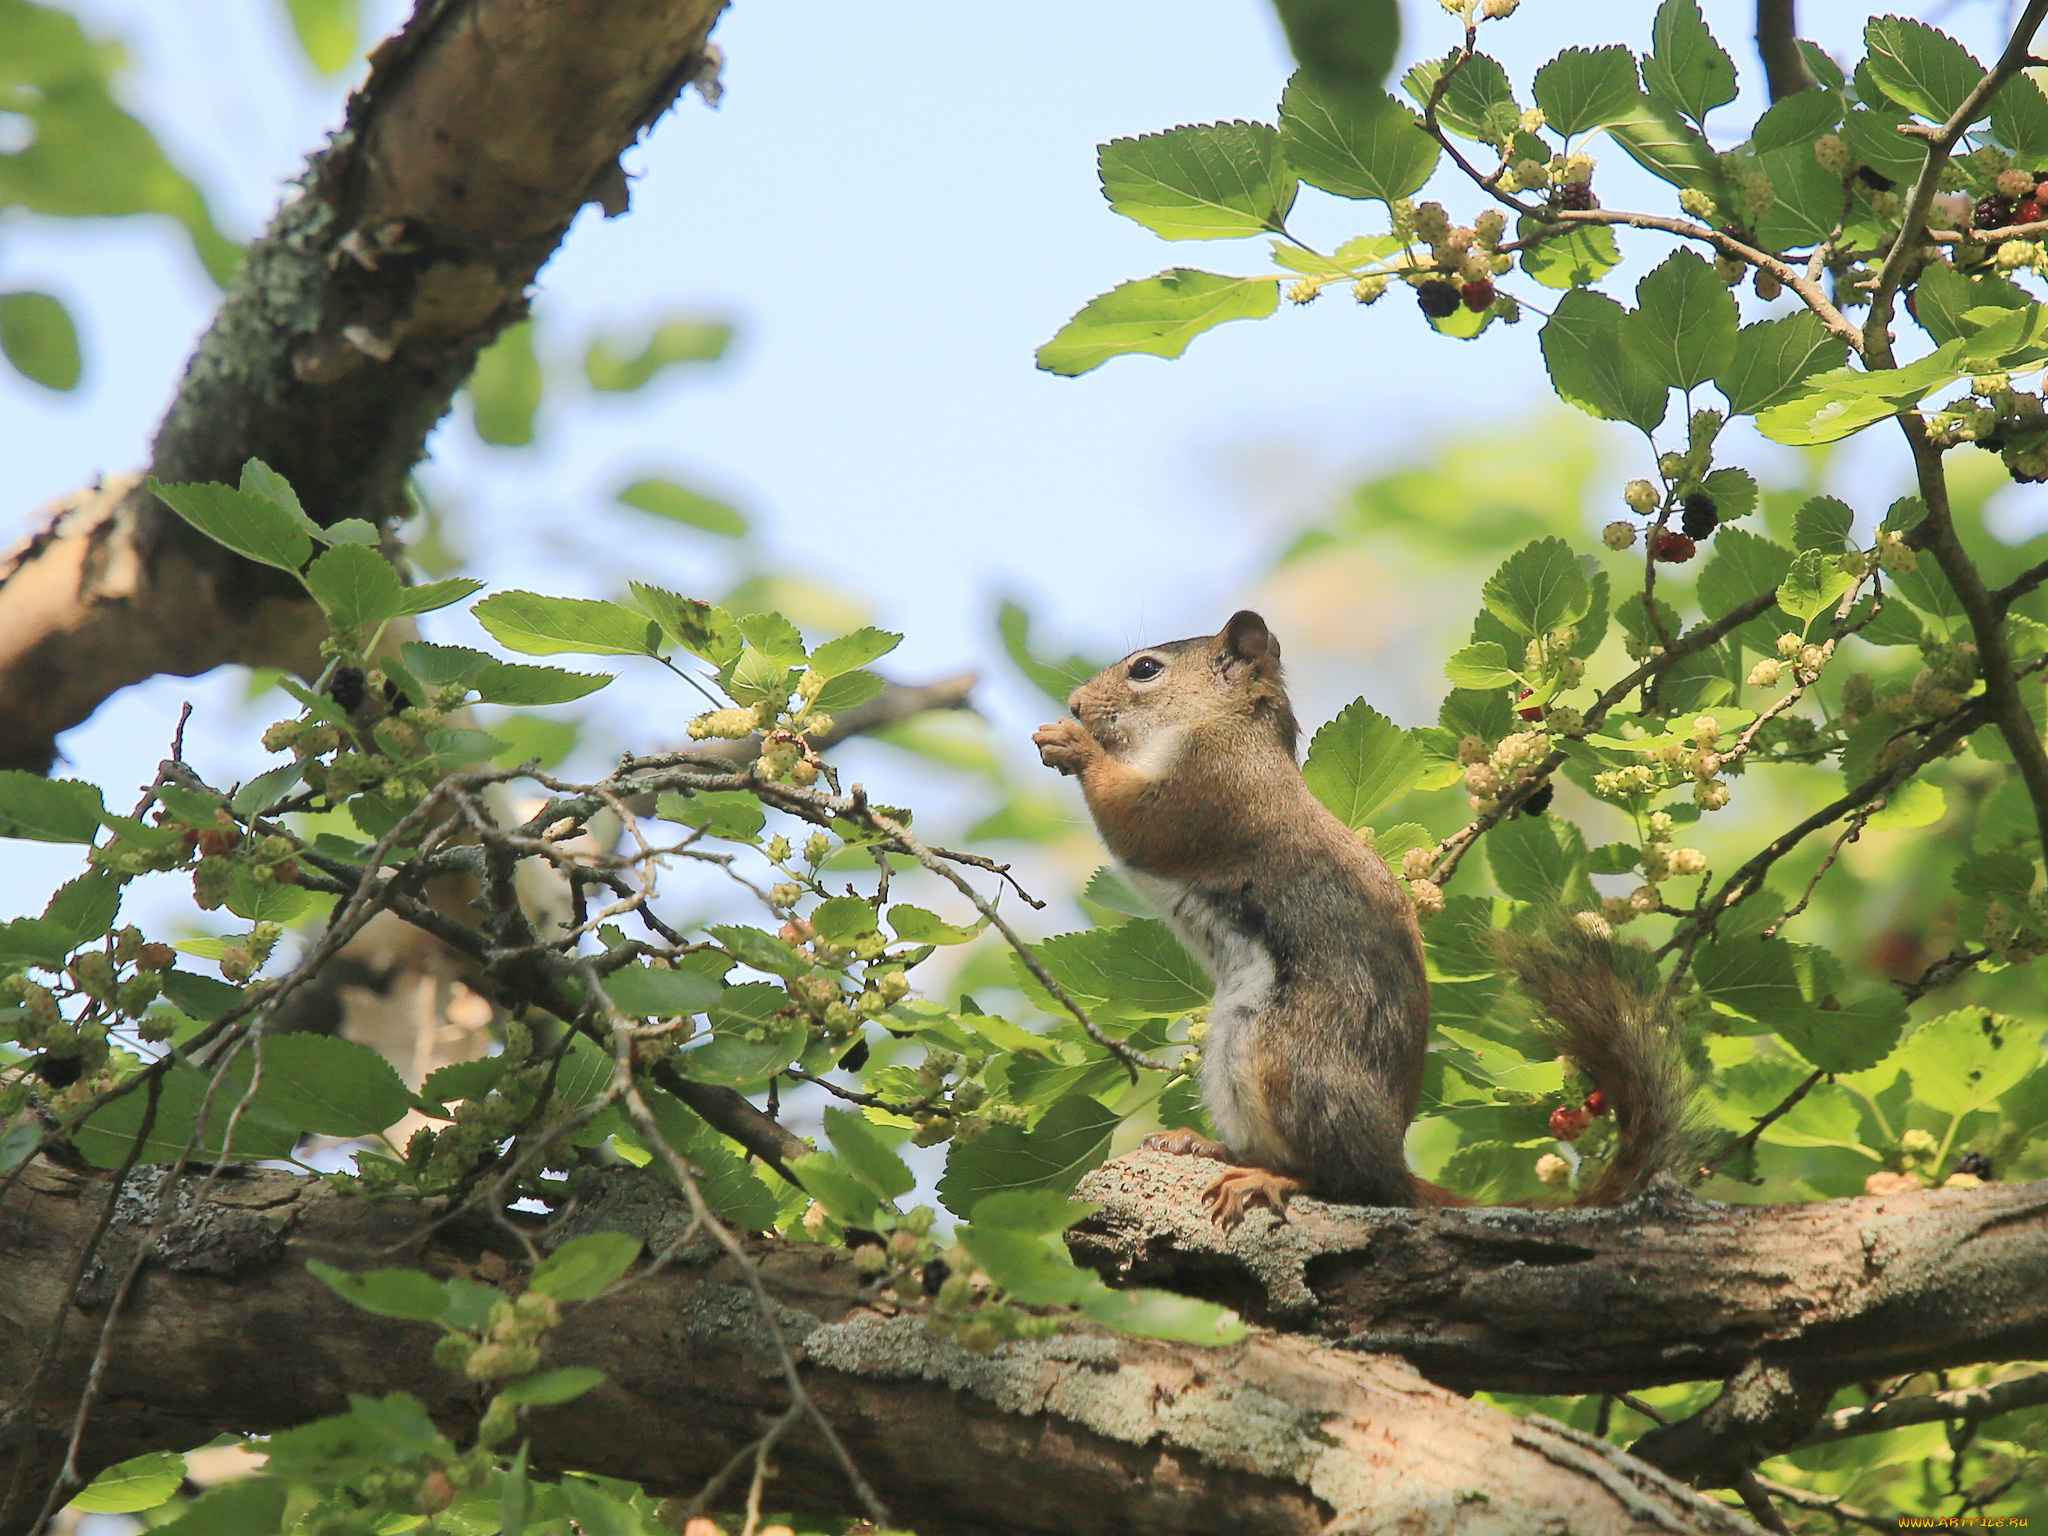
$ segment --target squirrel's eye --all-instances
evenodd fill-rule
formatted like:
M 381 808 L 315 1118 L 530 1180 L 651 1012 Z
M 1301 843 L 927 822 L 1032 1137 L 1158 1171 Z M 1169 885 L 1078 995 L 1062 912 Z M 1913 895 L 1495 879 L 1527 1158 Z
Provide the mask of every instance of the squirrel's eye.
M 1162 662 L 1155 658 L 1147 656 L 1139 658 L 1130 665 L 1127 675 L 1132 681 L 1143 682 L 1148 681 L 1158 676 L 1165 670 Z

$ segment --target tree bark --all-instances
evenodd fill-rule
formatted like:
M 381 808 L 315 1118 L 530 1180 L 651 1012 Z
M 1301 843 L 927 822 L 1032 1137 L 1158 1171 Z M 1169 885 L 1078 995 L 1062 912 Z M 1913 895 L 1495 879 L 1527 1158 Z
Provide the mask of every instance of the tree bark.
M 585 202 L 624 212 L 627 188 L 617 158 L 715 58 L 707 38 L 726 0 L 422 0 L 404 29 L 371 53 L 371 75 L 350 102 L 345 126 L 316 155 L 247 259 L 190 364 L 153 445 L 150 472 L 166 481 L 237 480 L 244 460 L 258 456 L 289 479 L 318 523 L 358 517 L 389 526 L 406 514 L 406 479 L 482 347 L 526 310 L 526 290 Z M 320 616 L 287 575 L 242 561 L 191 530 L 131 478 L 65 497 L 0 564 L 0 766 L 45 771 L 57 736 L 121 687 L 163 671 L 189 676 L 227 662 L 315 668 Z
M 896 1518 L 919 1529 L 971 1536 L 1375 1532 L 1749 1533 L 1745 1517 L 1594 1439 L 1543 1421 L 1514 1419 L 1431 1384 L 1407 1364 L 1260 1329 L 1236 1348 L 1207 1349 L 1122 1338 L 1079 1324 L 1053 1339 L 972 1355 L 867 1292 L 844 1252 L 769 1240 L 750 1243 L 811 1394 Z M 355 1310 L 303 1269 L 309 1258 L 356 1270 L 407 1262 L 440 1274 L 501 1278 L 517 1261 L 506 1232 L 481 1219 L 430 1231 L 431 1209 L 336 1195 L 320 1181 L 272 1171 L 232 1170 L 173 1224 L 115 1327 L 102 1398 L 89 1424 L 82 1473 L 152 1449 L 189 1449 L 222 1430 L 262 1433 L 346 1409 L 346 1393 L 413 1392 L 451 1433 L 465 1434 L 481 1409 L 478 1391 L 430 1362 L 436 1329 Z M 572 1404 L 531 1412 L 534 1465 L 635 1478 L 656 1493 L 690 1494 L 787 1405 L 769 1333 L 732 1264 L 705 1245 L 636 1285 L 574 1310 L 549 1343 L 548 1361 L 604 1368 L 608 1383 Z M 106 1302 L 94 1278 L 69 1302 L 64 1280 L 111 1178 L 35 1164 L 0 1208 L 0 1384 L 27 1381 L 54 1313 L 69 1316 L 58 1365 L 6 1451 L 29 1454 L 39 1479 L 55 1471 Z M 818 1435 L 799 1424 L 775 1447 L 771 1507 L 825 1513 L 850 1507 L 840 1469 Z M 105 1272 L 154 1215 L 162 1170 L 145 1170 L 124 1199 Z

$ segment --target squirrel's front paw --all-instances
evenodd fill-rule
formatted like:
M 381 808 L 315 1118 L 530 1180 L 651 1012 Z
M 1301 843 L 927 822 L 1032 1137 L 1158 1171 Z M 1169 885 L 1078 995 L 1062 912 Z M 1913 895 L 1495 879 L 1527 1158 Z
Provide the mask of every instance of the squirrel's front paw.
M 1067 775 L 1078 774 L 1101 750 L 1100 746 L 1076 720 L 1063 719 L 1040 727 L 1033 735 L 1033 742 L 1039 749 L 1043 764 Z

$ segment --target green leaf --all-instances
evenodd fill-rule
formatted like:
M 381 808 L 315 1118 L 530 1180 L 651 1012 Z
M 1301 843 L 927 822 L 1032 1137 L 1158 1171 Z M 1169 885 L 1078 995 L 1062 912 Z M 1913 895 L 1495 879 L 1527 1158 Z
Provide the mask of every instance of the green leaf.
M 729 1141 L 712 1130 L 700 1117 L 666 1092 L 647 1090 L 644 1094 L 664 1139 L 696 1172 L 700 1192 L 715 1214 L 744 1231 L 766 1231 L 776 1226 L 779 1210 L 776 1198 Z
M 243 1000 L 241 989 L 217 978 L 173 970 L 163 974 L 163 995 L 180 1010 L 192 1018 L 204 1023 L 216 1022 Z
M 1757 222 L 1757 239 L 1770 250 L 1787 251 L 1814 246 L 1826 242 L 1843 216 L 1843 177 L 1821 165 L 1809 146 L 1771 151 L 1758 157 L 1757 167 L 1769 180 L 1775 199 Z
M 644 478 L 627 485 L 615 494 L 618 502 L 667 520 L 730 538 L 744 537 L 748 529 L 747 518 L 729 504 L 673 481 L 660 478 Z
M 1484 53 L 1472 53 L 1456 69 L 1437 106 L 1438 123 L 1460 136 L 1498 146 L 1507 143 L 1519 127 L 1521 112 L 1503 67 Z M 1403 78 L 1403 86 L 1420 108 L 1425 107 L 1456 54 L 1443 59 L 1418 61 Z
M 739 657 L 743 642 L 732 618 L 724 609 L 636 581 L 629 587 L 639 607 L 657 621 L 662 631 L 680 647 L 716 666 L 724 666 Z
M 404 590 L 397 573 L 381 554 L 363 545 L 343 544 L 331 547 L 309 566 L 303 577 L 308 590 L 335 627 L 370 631 L 402 612 Z
M 786 942 L 759 929 L 738 925 L 714 925 L 707 930 L 739 961 L 757 970 L 785 977 L 799 976 L 808 968 L 808 963 Z
M 606 1379 L 605 1372 L 591 1367 L 571 1366 L 547 1371 L 505 1385 L 498 1394 L 505 1402 L 530 1406 L 547 1406 L 569 1401 L 602 1384 Z
M 835 1152 L 856 1177 L 882 1199 L 892 1201 L 908 1193 L 916 1186 L 916 1177 L 870 1122 L 857 1112 L 828 1107 L 823 1113 L 825 1127 Z
M 1670 106 L 1654 98 L 1642 98 L 1631 115 L 1608 126 L 1609 136 L 1646 171 L 1673 185 L 1713 194 L 1723 179 L 1719 159 L 1711 144 Z
M 1794 548 L 1800 551 L 1814 550 L 1837 556 L 1844 551 L 1853 523 L 1853 512 L 1846 504 L 1834 497 L 1816 496 L 1803 503 L 1794 515 Z
M 341 1137 L 374 1136 L 403 1118 L 414 1100 L 400 1076 L 381 1055 L 367 1047 L 338 1037 L 301 1032 L 263 1037 L 261 1044 L 261 1077 L 253 1108 L 272 1124 L 295 1131 Z
M 0 1135 L 0 1173 L 10 1172 L 21 1164 L 41 1146 L 43 1131 L 40 1121 L 26 1119 L 17 1123 Z
M 548 596 L 517 590 L 495 593 L 470 610 L 489 633 L 509 649 L 528 655 L 572 653 L 608 655 L 656 655 L 660 649 L 661 626 L 645 614 L 613 602 Z
M 743 638 L 774 665 L 791 667 L 801 665 L 806 661 L 807 651 L 797 626 L 781 614 L 772 612 L 758 612 L 739 617 L 737 627 Z
M 1690 389 L 1713 378 L 1731 365 L 1737 333 L 1737 309 L 1732 295 L 1705 259 L 1688 249 L 1677 249 L 1639 281 L 1636 291 L 1638 307 L 1623 328 L 1623 338 L 1652 376 L 1668 387 Z M 1666 9 L 1679 0 L 1666 0 Z
M 1841 439 L 1918 402 L 1926 394 L 1956 380 L 1970 365 L 1963 358 L 1970 341 L 1961 338 L 1900 368 L 1862 372 L 1846 367 L 1812 375 L 1792 397 L 1757 415 L 1757 427 L 1768 439 L 1796 446 L 1809 446 Z
M 346 68 L 355 55 L 359 33 L 359 0 L 286 0 L 286 8 L 298 41 L 309 62 L 323 75 L 334 75 Z
M 527 446 L 533 442 L 535 417 L 542 399 L 543 375 L 533 347 L 533 322 L 524 321 L 507 328 L 479 355 L 468 385 L 475 431 L 484 442 L 501 446 Z
M 442 1282 L 419 1270 L 391 1268 L 351 1273 L 315 1260 L 306 1262 L 307 1270 L 347 1300 L 362 1309 L 379 1315 L 424 1322 L 439 1322 L 448 1307 L 448 1293 Z
M 529 1288 L 552 1296 L 559 1302 L 584 1300 L 595 1296 L 624 1276 L 638 1258 L 642 1245 L 641 1239 L 620 1232 L 600 1232 L 572 1239 L 560 1247 L 532 1271 Z
M 70 1500 L 67 1508 L 89 1513 L 127 1513 L 153 1509 L 165 1503 L 180 1489 L 188 1470 L 183 1456 L 170 1452 L 156 1452 L 139 1456 L 106 1468 Z
M 1625 339 L 1632 318 L 1624 308 L 1608 296 L 1579 287 L 1565 292 L 1539 337 L 1547 371 L 1560 398 L 1595 416 L 1632 423 L 1647 433 L 1664 420 L 1669 390 L 1639 361 Z
M 975 1226 L 984 1231 L 995 1228 L 1045 1235 L 1057 1233 L 1101 1209 L 1096 1203 L 1071 1199 L 1055 1190 L 1018 1190 L 986 1196 L 975 1208 Z
M 821 643 L 810 657 L 809 664 L 812 671 L 829 679 L 865 666 L 894 650 L 901 642 L 903 635 L 871 627 L 864 627 L 849 634 Z
M 421 1086 L 420 1097 L 432 1103 L 446 1105 L 462 1101 L 485 1098 L 516 1062 L 512 1056 L 502 1054 L 451 1063 L 428 1074 Z
M 1217 239 L 1280 231 L 1296 194 L 1296 181 L 1281 154 L 1279 130 L 1265 124 L 1238 121 L 1176 128 L 1167 132 L 1111 141 L 1099 149 L 1099 170 L 1103 192 L 1112 209 L 1168 239 Z
M 273 1476 L 252 1476 L 211 1488 L 168 1523 L 150 1528 L 153 1536 L 273 1536 L 282 1526 L 290 1486 Z M 273 1467 L 277 1464 L 275 1437 L 267 1446 Z
M 89 844 L 94 840 L 105 812 L 100 788 L 84 781 L 52 780 L 21 770 L 0 770 L 0 836 L 45 842 Z
M 147 482 L 152 492 L 195 529 L 244 557 L 296 573 L 314 553 L 312 540 L 299 524 L 303 521 L 265 498 L 215 483 L 166 484 L 152 477 Z
M 978 1222 L 959 1231 L 958 1240 L 992 1281 L 1013 1300 L 1028 1306 L 1064 1306 L 1076 1304 L 1090 1291 L 1107 1289 L 1095 1272 L 1078 1268 L 1056 1237 L 1002 1226 L 984 1226 Z
M 1535 637 L 1576 621 L 1588 611 L 1592 592 L 1576 554 L 1564 539 L 1552 537 L 1530 542 L 1510 556 L 1486 582 L 1482 590 L 1485 609 L 1517 635 Z
M 948 945 L 969 942 L 982 931 L 982 925 L 963 927 L 947 924 L 927 910 L 907 904 L 900 904 L 890 908 L 888 916 L 889 925 L 899 939 L 910 943 Z
M 1777 150 L 1801 150 L 1811 158 L 1813 141 L 1838 127 L 1844 115 L 1844 101 L 1839 92 L 1821 89 L 1804 89 L 1773 103 L 1762 115 L 1751 132 L 1750 147 L 1752 153 L 1760 155 Z
M 812 1153 L 793 1159 L 789 1165 L 806 1192 L 821 1205 L 832 1219 L 845 1227 L 873 1228 L 883 1213 L 883 1201 L 836 1156 L 824 1153 Z
M 721 792 L 700 792 L 687 796 L 677 793 L 663 793 L 658 797 L 656 813 L 661 819 L 702 830 L 721 839 L 757 843 L 766 822 L 760 802 L 752 795 L 743 791 Z
M 1485 839 L 1490 867 L 1502 892 L 1515 900 L 1546 904 L 1563 900 L 1577 872 L 1576 851 L 1560 841 L 1551 818 L 1523 816 L 1496 825 Z
M 108 874 L 91 872 L 75 878 L 58 889 L 48 901 L 41 920 L 62 936 L 62 949 L 69 950 L 104 937 L 111 931 L 121 903 L 121 885 Z
M 1652 51 L 1643 61 L 1643 79 L 1648 90 L 1679 109 L 1702 128 L 1708 112 L 1733 100 L 1737 94 L 1736 71 L 1732 60 L 1710 33 L 1697 0 L 1664 0 L 1652 25 Z
M 1947 122 L 1986 73 L 1982 66 L 1956 40 L 1916 19 L 1890 15 L 1870 18 L 1865 25 L 1866 67 L 1888 98 L 1921 117 L 1937 122 Z
M 735 334 L 732 326 L 726 323 L 685 317 L 667 321 L 657 326 L 634 354 L 626 355 L 607 338 L 597 337 L 587 349 L 584 364 L 586 378 L 593 388 L 602 392 L 629 392 L 642 388 L 667 367 L 678 363 L 718 361 L 724 355 Z
M 69 312 L 59 299 L 41 292 L 21 291 L 0 294 L 0 351 L 21 375 L 53 391 L 69 392 L 80 382 L 82 367 L 78 337 Z
M 1550 129 L 1569 138 L 1583 132 L 1628 118 L 1642 97 L 1635 58 L 1625 46 L 1611 45 L 1594 49 L 1568 48 L 1537 70 L 1533 82 L 1534 97 Z
M 1290 50 L 1305 74 L 1327 93 L 1368 92 L 1378 89 L 1389 73 L 1399 49 L 1401 30 L 1398 0 L 1274 0 Z
M 1117 1018 L 1173 1017 L 1206 1006 L 1212 990 L 1206 975 L 1177 942 L 1162 921 L 1136 920 L 1111 928 L 1100 928 L 1054 936 L 1037 945 L 1038 959 L 1068 994 L 1091 1014 Z M 1012 961 L 1021 986 L 1047 1012 L 1064 1013 L 1016 957 Z
M 691 1079 L 721 1086 L 755 1087 L 799 1057 L 809 1037 L 809 1026 L 781 989 L 761 982 L 727 987 L 708 1015 L 713 1039 L 679 1057 L 679 1064 Z
M 235 868 L 223 903 L 231 913 L 252 923 L 263 922 L 290 924 L 314 909 L 317 899 L 313 894 L 296 886 L 262 880 L 257 877 L 255 866 L 244 864 Z
M 879 933 L 876 908 L 865 899 L 855 896 L 843 896 L 826 899 L 813 908 L 808 917 L 815 934 L 829 943 L 849 946 L 870 935 Z
M 1750 599 L 1777 587 L 1792 565 L 1793 553 L 1771 540 L 1744 530 L 1724 528 L 1717 532 L 1713 541 L 1714 555 L 1700 574 L 1696 591 L 1702 609 L 1710 618 L 1725 615 Z M 1769 609 L 1736 632 L 1743 642 L 1759 649 L 1771 648 L 1782 625 Z
M 1084 1174 L 1099 1164 L 1120 1121 L 1117 1114 L 1086 1094 L 1071 1094 L 1056 1101 L 1029 1132 L 1013 1125 L 998 1125 L 968 1142 L 953 1142 L 937 1194 L 949 1211 L 971 1220 L 982 1198 L 1007 1191 L 1047 1189 L 1070 1192 Z
M 1314 794 L 1351 829 L 1363 827 L 1416 786 L 1427 767 L 1426 752 L 1419 741 L 1359 698 L 1315 734 L 1302 773 Z
M 2016 163 L 2025 166 L 2036 166 L 2048 161 L 2048 96 L 2044 96 L 2037 76 L 2026 70 L 2004 84 L 1992 101 L 1990 117 L 1992 136 L 2011 153 Z
M 1093 1321 L 1129 1334 L 1202 1346 L 1223 1346 L 1242 1341 L 1248 1330 L 1237 1313 L 1216 1304 L 1151 1288 L 1112 1289 L 1106 1286 L 1081 1296 L 1078 1308 Z
M 242 815 L 259 815 L 267 812 L 288 794 L 304 777 L 304 764 L 295 762 L 271 769 L 257 776 L 238 789 L 231 800 L 232 809 Z
M 1434 170 L 1440 154 L 1439 146 L 1418 126 L 1414 114 L 1387 93 L 1325 95 L 1300 73 L 1290 81 L 1281 104 L 1280 138 L 1287 163 L 1305 182 L 1338 196 L 1392 202 L 1420 190 Z
M 1233 278 L 1179 267 L 1149 278 L 1129 281 L 1090 301 L 1035 355 L 1039 369 L 1070 378 L 1089 371 L 1115 356 L 1144 353 L 1167 358 L 1180 357 L 1194 337 L 1217 325 L 1235 320 L 1265 318 L 1275 312 L 1279 298 L 1278 283 L 1271 278 Z
M 1519 256 L 1522 271 L 1540 284 L 1555 289 L 1581 287 L 1596 281 L 1622 260 L 1612 229 L 1595 225 L 1578 225 L 1561 234 L 1550 235 L 1524 249 Z M 1544 227 L 1541 219 L 1524 217 L 1517 220 L 1517 238 L 1527 241 Z
M 1883 808 L 1869 817 L 1865 826 L 1878 831 L 1914 829 L 1933 825 L 1941 821 L 1947 813 L 1946 795 L 1940 786 L 1924 779 L 1912 778 L 1896 786 L 1889 795 Z
M 1858 107 L 1848 111 L 1841 130 L 1857 163 L 1868 167 L 1895 182 L 1909 183 L 1916 178 L 1925 161 L 1926 140 L 1907 136 L 1901 131 L 1912 123 L 1908 117 L 1894 109 L 1874 110 Z
M 1521 679 L 1511 665 L 1505 647 L 1496 642 L 1486 641 L 1463 647 L 1451 656 L 1445 666 L 1446 675 L 1455 687 L 1467 689 L 1491 689 L 1515 686 Z
M 168 1163 L 184 1155 L 201 1107 L 209 1092 L 209 1075 L 180 1062 L 162 1075 L 155 1117 L 137 1160 L 143 1164 Z M 148 1087 L 140 1084 L 126 1096 L 96 1111 L 73 1134 L 74 1146 L 98 1167 L 121 1167 L 140 1133 L 147 1109 Z M 191 1154 L 202 1162 L 225 1161 L 221 1155 L 228 1122 L 251 1080 L 251 1058 L 246 1051 L 234 1062 L 214 1097 L 205 1131 Z M 229 1155 L 233 1161 L 288 1156 L 297 1140 L 295 1132 L 283 1131 L 244 1114 L 235 1128 Z
M 613 674 L 586 674 L 555 668 L 490 660 L 480 671 L 473 685 L 482 701 L 516 707 L 540 707 L 568 702 L 582 698 L 606 686 L 615 679 Z M 494 730 L 502 722 L 493 722 Z
M 1755 479 L 1746 470 L 1731 467 L 1713 470 L 1701 483 L 1703 489 L 1716 501 L 1720 519 L 1724 523 L 1739 519 L 1755 509 L 1758 502 L 1758 489 Z
M 1937 1111 L 1957 1116 L 1990 1106 L 2038 1067 L 2041 1051 L 2039 1025 L 2002 1017 L 1982 1008 L 1967 1008 L 1932 1019 L 1921 1025 L 1908 1042 L 1900 1062 L 1911 1078 L 1915 1097 Z
M 1914 289 L 1916 319 L 1937 343 L 1945 343 L 1971 335 L 1981 328 L 1966 323 L 1964 317 L 1970 311 L 1983 308 L 2024 309 L 2032 300 L 2027 293 L 1997 274 L 1967 276 L 1947 266 L 1931 265 L 1924 269 Z
M 1072 691 L 1102 669 L 1102 664 L 1073 652 L 1053 662 L 1036 655 L 1030 645 L 1031 618 L 1026 610 L 1014 602 L 1005 601 L 1000 606 L 997 617 L 997 628 L 1006 653 L 1014 665 L 1048 697 L 1063 710 Z
M 1854 580 L 1839 568 L 1833 556 L 1819 549 L 1807 549 L 1798 554 L 1778 587 L 1778 606 L 1803 625 L 1823 612 L 1832 611 Z
M 719 1000 L 725 988 L 716 979 L 688 970 L 660 970 L 636 963 L 609 973 L 603 979 L 604 990 L 621 1012 L 640 1017 L 675 1017 L 698 1014 Z
M 1790 398 L 1807 379 L 1818 373 L 1842 368 L 1847 358 L 1847 343 L 1829 333 L 1817 317 L 1805 311 L 1744 326 L 1735 333 L 1733 348 L 1726 362 L 1716 371 L 1713 381 L 1728 400 L 1731 415 L 1753 414 Z

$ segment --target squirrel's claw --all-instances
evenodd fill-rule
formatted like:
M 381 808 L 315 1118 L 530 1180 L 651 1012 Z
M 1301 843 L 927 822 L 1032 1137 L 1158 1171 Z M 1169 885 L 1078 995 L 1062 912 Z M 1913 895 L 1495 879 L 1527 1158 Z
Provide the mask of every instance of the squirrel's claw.
M 1079 774 L 1102 749 L 1079 723 L 1070 718 L 1040 726 L 1031 739 L 1039 747 L 1042 763 L 1067 775 Z
M 1227 1146 L 1190 1129 L 1176 1129 L 1147 1135 L 1140 1144 L 1143 1148 L 1172 1154 L 1204 1157 L 1227 1163 L 1232 1162 L 1232 1154 Z
M 1284 1217 L 1287 1199 L 1305 1188 L 1299 1180 L 1257 1168 L 1234 1167 L 1225 1171 L 1205 1193 L 1204 1202 L 1211 1218 L 1219 1228 L 1228 1232 L 1241 1221 L 1247 1209 L 1255 1205 L 1264 1205 Z

